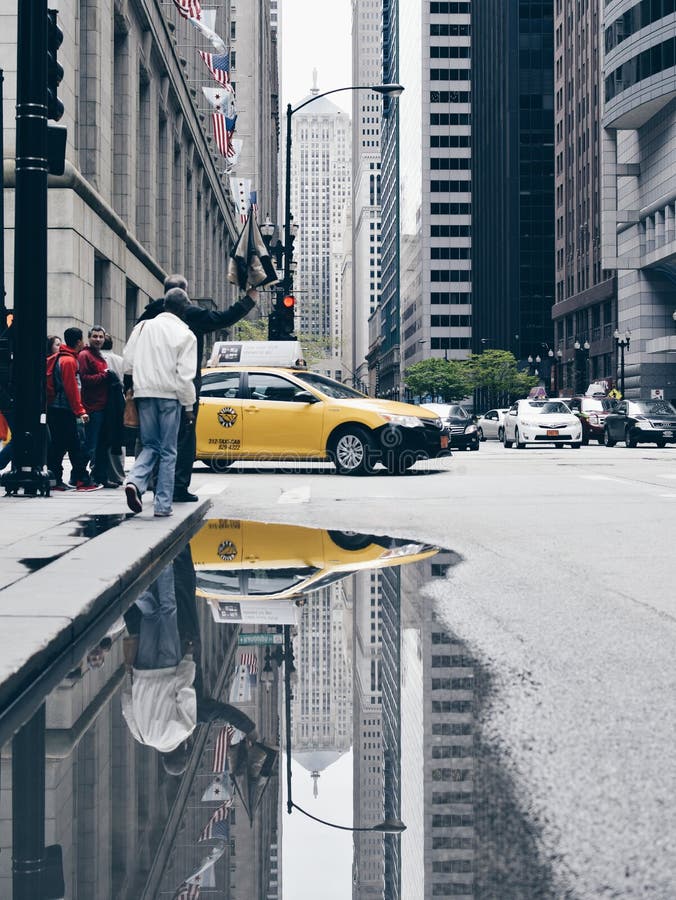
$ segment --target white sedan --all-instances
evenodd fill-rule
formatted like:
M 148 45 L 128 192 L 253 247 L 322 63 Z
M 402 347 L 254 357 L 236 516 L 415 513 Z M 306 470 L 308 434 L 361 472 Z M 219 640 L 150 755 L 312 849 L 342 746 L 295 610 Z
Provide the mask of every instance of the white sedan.
M 532 400 L 524 399 L 516 402 L 505 414 L 503 425 L 504 434 L 503 441 L 505 447 L 509 448 L 515 445 L 517 449 L 523 449 L 528 443 L 553 443 L 559 447 L 567 444 L 576 449 L 580 448 L 582 441 L 582 427 L 580 421 L 565 403 L 559 400 Z
M 488 410 L 477 421 L 477 428 L 479 432 L 479 440 L 484 441 L 491 439 L 503 440 L 503 430 L 502 426 L 505 414 L 508 409 L 500 408 Z

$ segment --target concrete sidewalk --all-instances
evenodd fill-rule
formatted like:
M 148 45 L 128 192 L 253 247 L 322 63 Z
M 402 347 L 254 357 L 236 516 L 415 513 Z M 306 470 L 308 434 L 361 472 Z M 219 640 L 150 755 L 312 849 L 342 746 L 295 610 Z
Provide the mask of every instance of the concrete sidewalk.
M 73 668 L 82 657 L 82 643 L 93 624 L 104 630 L 118 618 L 139 590 L 149 584 L 198 529 L 211 502 L 207 499 L 192 504 L 176 504 L 172 517 L 155 518 L 148 497 L 143 513 L 133 516 L 127 508 L 122 488 L 82 494 L 72 492 L 44 497 L 0 496 L 0 717 L 14 721 L 16 717 L 6 711 L 22 704 L 41 676 L 58 660 L 61 667 L 68 665 L 69 647 Z

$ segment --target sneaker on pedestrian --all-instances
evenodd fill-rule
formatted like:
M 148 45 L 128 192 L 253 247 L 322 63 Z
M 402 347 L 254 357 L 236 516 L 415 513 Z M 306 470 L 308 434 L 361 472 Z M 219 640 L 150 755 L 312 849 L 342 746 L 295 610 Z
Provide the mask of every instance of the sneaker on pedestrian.
M 127 503 L 130 510 L 135 513 L 140 513 L 142 510 L 142 501 L 141 496 L 136 485 L 130 482 L 125 485 L 125 491 Z
M 75 490 L 78 492 L 89 492 L 101 490 L 104 486 L 102 484 L 89 482 L 89 483 L 82 481 L 78 481 Z
M 67 492 L 76 490 L 76 486 L 62 482 L 55 484 L 51 489 L 52 492 Z
M 172 515 L 173 515 L 173 510 L 166 510 L 164 511 L 158 511 L 154 512 L 154 516 L 157 517 L 168 517 Z

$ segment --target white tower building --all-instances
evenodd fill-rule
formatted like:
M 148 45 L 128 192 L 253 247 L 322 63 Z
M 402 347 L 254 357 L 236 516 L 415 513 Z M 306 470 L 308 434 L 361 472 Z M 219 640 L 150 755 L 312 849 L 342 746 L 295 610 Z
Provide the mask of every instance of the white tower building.
M 322 364 L 313 366 L 332 376 L 340 379 L 343 239 L 346 213 L 351 191 L 351 123 L 348 115 L 326 97 L 310 103 L 291 118 L 292 138 L 291 173 L 292 198 L 291 211 L 300 228 L 294 249 L 294 257 L 298 265 L 293 284 L 297 300 L 296 331 L 332 342 L 328 357 Z M 294 105 L 298 106 L 320 93 L 315 69 L 311 93 Z

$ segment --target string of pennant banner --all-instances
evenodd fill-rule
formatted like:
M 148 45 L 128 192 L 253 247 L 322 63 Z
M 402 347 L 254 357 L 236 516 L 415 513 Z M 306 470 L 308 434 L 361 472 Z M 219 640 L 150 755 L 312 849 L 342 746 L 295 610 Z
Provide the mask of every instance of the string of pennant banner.
M 216 9 L 202 9 L 199 0 L 173 0 L 179 14 L 207 39 L 213 51 L 197 50 L 199 55 L 218 87 L 202 87 L 202 91 L 211 108 L 211 123 L 213 138 L 219 153 L 226 161 L 226 173 L 231 172 L 237 164 L 242 146 L 242 141 L 234 138 L 237 120 L 235 91 L 230 80 L 231 54 L 225 43 L 215 30 Z M 245 222 L 250 208 L 256 213 L 256 192 L 252 192 L 251 179 L 241 179 L 229 174 L 230 191 L 239 212 L 240 221 Z

